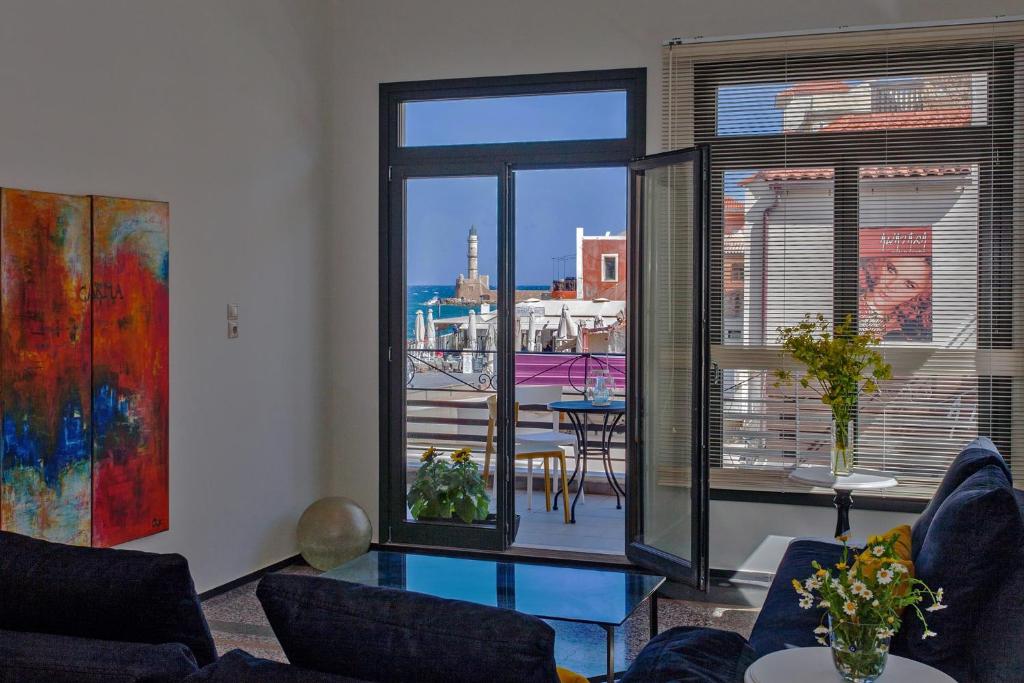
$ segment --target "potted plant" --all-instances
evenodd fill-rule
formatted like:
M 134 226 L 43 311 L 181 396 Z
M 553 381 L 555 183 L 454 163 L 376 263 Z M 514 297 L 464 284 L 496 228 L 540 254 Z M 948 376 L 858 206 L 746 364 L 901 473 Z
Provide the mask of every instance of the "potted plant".
M 407 498 L 412 517 L 417 520 L 457 520 L 467 524 L 487 520 L 490 500 L 477 464 L 471 460 L 471 450 L 467 447 L 452 452 L 448 459 L 442 458 L 436 448 L 430 447 L 421 455 L 421 463 L 416 479 L 410 487 Z
M 830 407 L 832 417 L 831 448 L 831 468 L 834 476 L 848 475 L 852 469 L 854 440 L 853 415 L 859 395 L 878 392 L 878 381 L 892 378 L 892 368 L 877 349 L 880 339 L 870 331 L 858 332 L 850 315 L 834 326 L 819 313 L 815 318 L 808 314 L 798 325 L 778 328 L 778 340 L 793 359 L 803 364 L 807 370 L 797 380 L 801 386 L 818 394 L 822 403 Z M 774 372 L 776 387 L 793 383 L 794 379 L 791 370 L 779 369 Z
M 860 683 L 872 683 L 884 672 L 890 640 L 901 628 L 903 611 L 911 608 L 924 627 L 922 638 L 935 637 L 936 633 L 928 629 L 924 613 L 945 609 L 942 589 L 932 590 L 922 581 L 912 576 L 912 564 L 897 553 L 896 546 L 902 542 L 899 533 L 895 532 L 888 536 L 870 538 L 867 547 L 852 560 L 845 542 L 841 560 L 832 567 L 824 567 L 816 561 L 811 563 L 816 572 L 803 582 L 793 578 L 793 586 L 798 594 L 800 607 L 804 609 L 824 608 L 822 622 L 814 631 L 818 644 L 830 646 L 834 665 L 843 680 Z M 922 611 L 921 604 L 927 599 L 930 605 Z

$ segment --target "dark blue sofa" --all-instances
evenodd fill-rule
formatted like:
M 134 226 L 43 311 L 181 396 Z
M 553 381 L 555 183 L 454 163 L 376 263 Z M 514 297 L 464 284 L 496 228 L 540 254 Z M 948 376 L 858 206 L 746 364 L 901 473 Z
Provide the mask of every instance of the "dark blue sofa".
M 1004 683 L 1024 681 L 1024 492 L 1013 489 L 1009 468 L 989 438 L 973 440 L 956 458 L 931 502 L 912 528 L 912 554 L 916 575 L 933 588 L 943 587 L 948 609 L 927 614 L 930 628 L 940 635 L 923 641 L 918 620 L 908 614 L 903 628 L 894 640 L 891 652 L 932 665 L 961 682 Z M 791 543 L 781 562 L 749 640 L 758 656 L 785 648 L 815 646 L 812 630 L 820 623 L 821 611 L 800 609 L 790 581 L 809 577 L 812 559 L 824 564 L 837 563 L 842 547 L 833 541 L 797 540 Z

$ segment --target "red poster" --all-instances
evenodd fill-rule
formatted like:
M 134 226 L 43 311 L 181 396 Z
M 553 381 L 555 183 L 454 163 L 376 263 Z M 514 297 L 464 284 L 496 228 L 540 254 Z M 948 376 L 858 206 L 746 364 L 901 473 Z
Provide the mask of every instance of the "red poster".
M 859 233 L 859 316 L 861 329 L 875 331 L 884 341 L 931 342 L 933 314 L 932 301 L 932 226 L 917 227 L 861 227 Z

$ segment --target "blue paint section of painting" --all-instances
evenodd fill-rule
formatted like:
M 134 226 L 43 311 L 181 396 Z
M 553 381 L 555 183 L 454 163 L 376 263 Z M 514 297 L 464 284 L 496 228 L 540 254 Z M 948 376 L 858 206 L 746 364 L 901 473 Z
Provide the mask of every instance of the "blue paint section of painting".
M 62 406 L 59 427 L 52 450 L 45 446 L 46 436 L 34 428 L 27 412 L 8 410 L 3 417 L 4 472 L 17 467 L 33 468 L 42 463 L 43 479 L 47 486 L 59 490 L 64 473 L 83 460 L 91 457 L 91 444 L 87 424 L 83 418 L 83 408 L 77 400 L 71 399 Z

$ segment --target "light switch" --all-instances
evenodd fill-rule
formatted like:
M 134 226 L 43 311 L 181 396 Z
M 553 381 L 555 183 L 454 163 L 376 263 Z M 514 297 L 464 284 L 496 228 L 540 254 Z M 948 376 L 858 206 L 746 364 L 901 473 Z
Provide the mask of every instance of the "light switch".
M 233 304 L 229 303 L 227 306 L 227 320 L 239 320 L 239 308 L 238 304 Z

